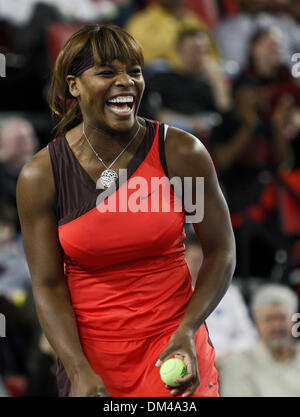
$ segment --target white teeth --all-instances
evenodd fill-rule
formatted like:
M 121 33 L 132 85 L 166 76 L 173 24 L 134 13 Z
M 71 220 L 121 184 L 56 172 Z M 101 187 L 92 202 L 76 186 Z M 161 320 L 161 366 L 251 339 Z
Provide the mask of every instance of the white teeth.
M 132 96 L 118 96 L 114 98 L 109 100 L 108 100 L 107 104 L 108 103 L 110 108 L 114 113 L 123 114 L 130 114 L 132 110 L 133 112 L 133 107 L 132 105 L 134 101 L 134 97 Z
M 126 113 L 132 110 L 128 105 L 122 107 L 114 106 L 110 106 L 110 107 L 114 112 L 121 113 Z
M 120 96 L 116 97 L 110 100 L 107 101 L 110 103 L 132 103 L 134 101 L 132 96 Z

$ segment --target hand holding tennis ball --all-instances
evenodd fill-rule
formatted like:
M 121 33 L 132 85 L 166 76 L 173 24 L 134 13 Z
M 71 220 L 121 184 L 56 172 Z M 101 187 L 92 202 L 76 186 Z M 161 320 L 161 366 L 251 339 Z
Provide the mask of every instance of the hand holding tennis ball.
M 167 360 L 161 365 L 160 370 L 160 375 L 162 380 L 169 386 L 179 386 L 180 384 L 175 382 L 175 379 L 184 377 L 187 373 L 187 368 L 184 362 L 180 359 L 175 357 L 176 358 L 171 358 Z

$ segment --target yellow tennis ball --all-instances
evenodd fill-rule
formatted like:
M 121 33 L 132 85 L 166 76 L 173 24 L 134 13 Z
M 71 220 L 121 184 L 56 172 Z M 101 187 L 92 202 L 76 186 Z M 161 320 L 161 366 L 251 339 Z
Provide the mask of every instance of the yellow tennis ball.
M 184 377 L 185 376 L 187 372 L 187 368 L 185 364 L 181 359 L 177 358 L 170 358 L 163 363 L 160 368 L 160 374 L 161 378 L 167 385 L 172 386 L 178 386 L 181 384 L 174 382 L 175 379 Z

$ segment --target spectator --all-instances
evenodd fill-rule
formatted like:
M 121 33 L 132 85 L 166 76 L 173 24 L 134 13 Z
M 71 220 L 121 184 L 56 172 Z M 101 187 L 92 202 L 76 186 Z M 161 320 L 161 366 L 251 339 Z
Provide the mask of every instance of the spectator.
M 15 117 L 3 121 L 0 127 L 0 179 L 1 199 L 8 201 L 11 204 L 15 205 L 16 191 L 16 184 L 19 173 L 24 164 L 30 160 L 36 151 L 38 146 L 38 142 L 32 125 L 25 119 L 19 117 Z
M 26 293 L 31 290 L 31 280 L 27 264 L 23 250 L 15 236 L 16 230 L 16 208 L 1 203 L 0 210 L 0 294 L 13 301 L 20 302 L 26 297 Z
M 224 360 L 233 353 L 246 350 L 253 346 L 257 338 L 256 331 L 249 316 L 246 304 L 237 286 L 232 284 L 223 298 L 217 307 L 206 320 L 206 324 L 208 328 L 210 338 L 214 346 L 216 354 L 215 364 L 219 368 Z M 201 247 L 199 243 L 196 239 L 189 238 L 186 248 L 186 258 L 190 272 L 192 276 L 192 285 L 194 288 L 197 278 L 203 259 Z
M 295 0 L 272 0 L 269 4 L 270 13 L 272 14 L 270 17 L 270 24 L 277 27 L 282 31 L 283 37 L 283 42 L 285 47 L 287 60 L 289 61 L 286 63 L 290 64 L 290 58 L 292 54 L 299 52 L 300 48 L 300 42 L 299 7 L 299 3 Z
M 235 84 L 233 112 L 226 117 L 223 123 L 216 132 L 216 137 L 222 132 L 225 144 L 217 149 L 215 153 L 215 158 L 220 170 L 225 171 L 244 155 L 249 166 L 249 143 L 257 159 L 264 153 L 260 145 L 260 153 L 257 148 L 257 143 L 253 143 L 253 133 L 257 130 L 258 124 L 266 126 L 259 136 L 264 137 L 268 143 L 273 136 L 274 147 L 273 154 L 269 161 L 277 166 L 283 163 L 288 155 L 286 129 L 291 114 L 298 112 L 295 105 L 299 103 L 299 88 L 289 71 L 282 63 L 280 52 L 280 43 L 277 30 L 269 28 L 257 31 L 253 36 L 250 46 L 248 67 L 242 72 Z M 226 132 L 231 130 L 229 136 L 233 137 L 236 132 L 233 127 L 232 116 L 248 128 L 248 134 L 243 135 L 243 141 L 240 135 L 235 135 L 235 140 L 231 142 Z M 265 167 L 268 160 L 265 158 Z M 228 128 L 228 124 L 234 129 Z
M 300 393 L 299 377 L 300 369 L 300 348 L 292 334 L 292 315 L 297 311 L 298 299 L 294 292 L 287 287 L 277 284 L 268 284 L 259 288 L 252 300 L 251 309 L 260 338 L 257 344 L 248 351 L 233 355 L 223 363 L 221 375 L 221 396 L 266 397 L 295 396 L 299 397 Z
M 250 348 L 255 344 L 257 337 L 257 333 L 251 320 L 248 311 L 247 306 L 237 285 L 232 284 L 229 288 L 225 296 L 217 307 L 206 320 L 207 327 L 216 352 L 216 365 L 219 369 L 225 359 L 236 353 L 244 351 Z
M 145 111 L 151 117 L 157 118 L 168 124 L 185 129 L 195 134 L 199 134 L 204 130 L 209 130 L 209 126 L 205 122 L 205 117 L 208 113 L 228 110 L 230 103 L 229 91 L 227 83 L 218 65 L 212 56 L 210 40 L 206 32 L 195 30 L 189 30 L 183 32 L 179 37 L 177 44 L 179 63 L 175 69 L 159 73 L 149 79 L 148 85 L 145 97 Z
M 235 62 L 240 70 L 247 64 L 247 46 L 251 37 L 256 30 L 270 26 L 275 26 L 281 29 L 283 38 L 284 59 L 286 63 L 291 63 L 290 59 L 292 54 L 299 51 L 299 26 L 295 20 L 293 13 L 287 13 L 287 8 L 283 9 L 281 4 L 280 10 L 277 8 L 277 13 L 273 15 L 274 9 L 272 7 L 277 7 L 279 2 L 272 2 L 273 6 L 271 7 L 269 2 L 265 0 L 255 0 L 251 1 L 245 0 L 239 0 L 239 4 L 241 12 L 233 17 L 228 18 L 218 26 L 215 32 L 216 42 L 222 56 L 228 61 Z M 293 0 L 286 0 L 285 3 L 292 3 Z
M 260 88 L 257 83 L 248 81 L 237 85 L 233 97 L 233 109 L 223 117 L 222 123 L 213 130 L 210 140 L 211 151 L 220 174 L 231 213 L 241 212 L 258 200 L 264 185 L 264 178 L 262 174 L 267 170 L 271 170 L 276 160 L 278 164 L 283 161 L 286 155 L 282 148 L 281 143 L 274 138 L 274 132 L 279 135 L 273 120 L 263 119 L 260 98 Z M 281 118 L 285 116 L 289 106 L 289 102 L 283 102 L 281 110 Z
M 142 45 L 146 64 L 148 64 L 152 61 L 158 59 L 164 59 L 175 65 L 179 62 L 176 53 L 176 41 L 181 31 L 192 28 L 195 29 L 208 31 L 207 26 L 193 13 L 184 7 L 185 0 L 159 0 L 158 2 L 149 6 L 144 10 L 133 16 L 129 21 L 126 28 Z
M 255 31 L 250 41 L 248 55 L 248 63 L 246 67 L 239 76 L 236 83 L 250 80 L 256 82 L 261 85 L 260 97 L 263 116 L 270 117 L 276 112 L 276 106 L 280 107 L 282 103 L 288 96 L 295 104 L 299 105 L 300 101 L 300 97 L 299 86 L 294 78 L 292 77 L 290 69 L 286 67 L 283 61 L 282 50 L 282 39 L 280 30 L 274 27 L 269 27 Z
M 218 169 L 231 214 L 237 242 L 237 263 L 236 274 L 269 276 L 274 262 L 274 254 L 278 244 L 273 237 L 272 241 L 262 236 L 262 229 L 255 231 L 251 231 L 252 237 L 245 242 L 245 234 L 244 222 L 249 216 L 252 206 L 258 203 L 265 187 L 271 179 L 271 175 L 290 163 L 291 154 L 289 120 L 291 114 L 298 110 L 295 106 L 299 101 L 299 89 L 289 72 L 282 63 L 280 53 L 280 44 L 277 31 L 269 28 L 257 31 L 253 36 L 250 47 L 249 65 L 236 82 L 234 88 L 233 110 L 225 115 L 222 122 L 212 133 L 210 140 L 211 151 Z M 275 211 L 273 218 L 269 219 L 273 235 L 282 233 L 274 222 L 277 215 Z M 256 216 L 250 220 L 258 223 Z

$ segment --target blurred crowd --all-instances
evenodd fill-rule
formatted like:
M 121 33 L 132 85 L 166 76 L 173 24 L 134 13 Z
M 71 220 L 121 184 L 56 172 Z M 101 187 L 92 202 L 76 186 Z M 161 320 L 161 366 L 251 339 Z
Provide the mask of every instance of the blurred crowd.
M 6 57 L 6 76 L 0 78 L 0 235 L 0 312 L 6 316 L 6 338 L 0 338 L 0 396 L 55 396 L 55 356 L 40 329 L 34 308 L 30 277 L 24 253 L 16 207 L 16 182 L 21 168 L 40 149 L 53 139 L 54 123 L 47 104 L 47 97 L 52 66 L 60 49 L 71 34 L 86 23 L 114 23 L 128 30 L 143 46 L 146 65 L 144 71 L 146 87 L 139 115 L 181 128 L 193 134 L 203 142 L 212 156 L 221 186 L 229 207 L 237 245 L 237 265 L 232 285 L 218 307 L 206 321 L 216 352 L 216 365 L 220 371 L 221 396 L 300 396 L 300 356 L 292 314 L 297 313 L 300 290 L 300 80 L 293 69 L 300 51 L 300 2 L 296 0 L 17 0 L 0 0 L 0 53 Z M 186 257 L 195 284 L 202 260 L 201 244 L 197 241 L 191 228 L 187 224 Z

